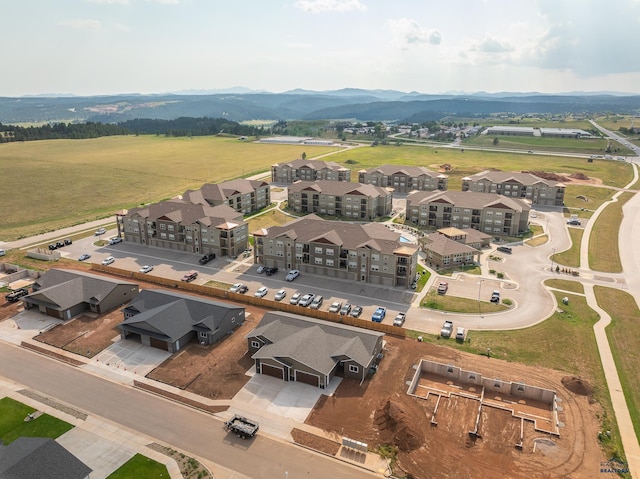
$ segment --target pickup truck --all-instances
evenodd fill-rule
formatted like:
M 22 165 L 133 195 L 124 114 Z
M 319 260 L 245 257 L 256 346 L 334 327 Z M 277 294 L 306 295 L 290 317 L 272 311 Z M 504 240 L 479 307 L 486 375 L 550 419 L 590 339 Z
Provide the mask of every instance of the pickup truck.
M 453 324 L 452 321 L 445 321 L 441 330 L 441 336 L 447 338 L 451 337 L 452 332 L 453 328 Z
M 254 437 L 259 429 L 259 423 L 255 421 L 250 420 L 242 416 L 236 414 L 229 420 L 224 423 L 224 428 L 225 430 L 233 433 L 242 439 L 248 439 Z
M 210 254 L 206 254 L 201 258 L 199 260 L 199 264 L 203 264 L 202 265 L 206 264 L 210 261 L 214 259 L 215 259 L 216 256 L 215 253 L 208 253 Z
M 24 288 L 20 288 L 12 291 L 5 296 L 5 297 L 8 302 L 17 302 L 20 298 L 29 294 L 29 293 L 28 289 Z

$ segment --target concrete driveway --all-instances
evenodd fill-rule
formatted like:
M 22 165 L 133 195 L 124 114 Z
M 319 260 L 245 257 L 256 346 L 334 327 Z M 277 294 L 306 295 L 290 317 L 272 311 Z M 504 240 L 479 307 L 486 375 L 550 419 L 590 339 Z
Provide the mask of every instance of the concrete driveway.
M 116 342 L 94 357 L 91 362 L 81 368 L 92 370 L 94 368 L 98 368 L 100 374 L 110 371 L 116 372 L 120 375 L 124 374 L 132 379 L 136 377 L 143 377 L 155 368 L 165 360 L 171 356 L 171 353 L 153 347 L 145 346 L 138 342 L 131 340 L 126 340 L 118 339 Z
M 23 341 L 31 339 L 39 334 L 62 322 L 61 320 L 45 315 L 35 310 L 25 310 L 10 318 L 0 322 L 0 337 L 5 341 L 13 344 L 20 345 Z

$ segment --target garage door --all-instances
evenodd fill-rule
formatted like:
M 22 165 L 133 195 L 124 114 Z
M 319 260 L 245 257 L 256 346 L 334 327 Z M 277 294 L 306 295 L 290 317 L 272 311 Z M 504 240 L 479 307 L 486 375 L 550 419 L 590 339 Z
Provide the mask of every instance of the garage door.
M 61 317 L 61 313 L 57 310 L 50 308 L 46 308 L 46 314 L 49 316 L 60 319 Z
M 266 364 L 261 364 L 261 372 L 262 374 L 271 376 L 284 380 L 284 370 L 285 369 L 276 367 Z
M 168 345 L 166 341 L 164 341 L 154 338 L 150 338 L 150 346 L 153 347 L 164 350 L 164 351 L 168 351 Z
M 295 376 L 297 382 L 301 382 L 303 383 L 312 385 L 319 388 L 319 376 L 300 371 L 296 371 Z

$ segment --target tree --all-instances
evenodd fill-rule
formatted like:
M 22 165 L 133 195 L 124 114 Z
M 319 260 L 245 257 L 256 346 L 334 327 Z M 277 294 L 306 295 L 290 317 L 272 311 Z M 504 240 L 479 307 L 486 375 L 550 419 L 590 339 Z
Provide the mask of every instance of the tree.
M 499 140 L 496 136 L 493 140 L 493 145 L 496 146 L 499 144 Z
M 303 152 L 301 156 L 302 159 L 305 160 L 306 160 L 307 154 L 306 156 L 306 152 Z

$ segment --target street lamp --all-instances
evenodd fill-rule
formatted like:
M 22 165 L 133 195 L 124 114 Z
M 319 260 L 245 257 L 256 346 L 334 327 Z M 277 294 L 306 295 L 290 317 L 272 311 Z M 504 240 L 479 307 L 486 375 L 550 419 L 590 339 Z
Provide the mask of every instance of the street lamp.
M 555 248 L 552 248 L 551 263 L 551 271 L 553 274 L 554 260 L 555 252 Z
M 481 315 L 481 305 L 480 301 L 481 295 L 481 290 L 482 282 L 485 280 L 481 279 L 480 279 L 478 283 L 479 284 L 478 297 L 478 313 L 480 317 Z

